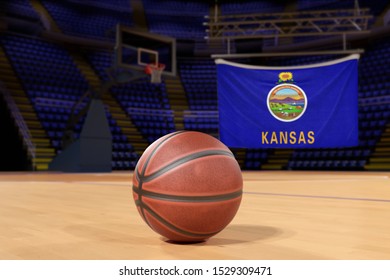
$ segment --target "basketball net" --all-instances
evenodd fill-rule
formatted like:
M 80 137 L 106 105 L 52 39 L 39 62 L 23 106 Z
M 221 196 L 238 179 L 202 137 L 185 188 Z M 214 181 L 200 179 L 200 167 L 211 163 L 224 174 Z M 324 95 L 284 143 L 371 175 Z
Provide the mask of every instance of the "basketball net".
M 162 73 L 165 68 L 165 65 L 161 63 L 156 64 L 150 63 L 152 64 L 147 64 L 145 67 L 145 73 L 151 76 L 151 83 L 156 84 L 160 84 L 161 82 L 161 77 Z

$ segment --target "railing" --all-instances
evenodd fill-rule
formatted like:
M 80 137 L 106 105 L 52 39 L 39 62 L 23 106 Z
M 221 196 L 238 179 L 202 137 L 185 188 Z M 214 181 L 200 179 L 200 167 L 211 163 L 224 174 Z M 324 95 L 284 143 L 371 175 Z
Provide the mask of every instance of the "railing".
M 158 109 L 141 108 L 135 107 L 127 107 L 127 112 L 132 114 L 133 115 L 159 116 L 164 117 L 173 117 L 174 115 L 174 110 Z M 186 118 L 201 119 L 207 118 L 212 119 L 218 119 L 219 115 L 218 111 L 210 110 L 187 110 L 183 111 L 183 116 L 186 120 Z
M 128 107 L 127 110 L 128 113 L 134 115 L 140 115 L 153 116 L 168 117 L 172 117 L 174 116 L 174 112 L 173 110 L 159 109 L 138 108 L 136 107 Z
M 73 108 L 73 107 L 76 103 L 76 101 L 68 101 L 55 99 L 51 98 L 37 97 L 34 99 L 35 105 L 36 106 L 54 107 L 65 108 Z M 86 102 L 83 102 L 82 105 L 86 105 Z
M 219 118 L 219 112 L 217 111 L 198 110 L 185 110 L 187 111 L 183 111 L 183 116 L 186 120 L 187 118 L 196 119 L 200 119 L 204 118 L 217 119 Z
M 71 0 L 67 2 L 74 4 L 82 6 L 86 8 L 90 8 L 89 7 L 93 8 L 97 7 L 98 8 L 116 12 L 120 13 L 124 13 L 125 12 L 130 14 L 132 13 L 132 9 L 130 5 L 130 0 L 129 2 L 129 6 L 125 7 L 124 7 L 120 5 L 110 4 L 110 2 L 109 1 L 103 2 L 104 1 L 84 0 Z
M 216 16 L 216 18 L 204 17 L 210 21 L 204 23 L 207 28 L 207 34 L 206 39 L 238 39 L 261 38 L 290 37 L 347 34 L 356 33 L 369 30 L 369 21 L 374 17 L 369 14 L 369 9 L 360 9 L 358 15 L 355 9 L 347 9 L 343 10 L 332 10 L 310 11 L 291 13 L 253 14 Z
M 390 104 L 390 95 L 379 95 L 381 96 L 377 96 L 369 97 L 359 98 L 359 106 L 361 107 L 368 106 L 381 105 Z
M 232 53 L 231 46 L 239 39 L 262 39 L 264 48 L 267 42 L 271 42 L 274 47 L 281 45 L 280 39 L 287 38 L 285 42 L 291 43 L 288 39 L 309 37 L 336 38 L 340 38 L 342 43 L 343 48 L 339 50 L 334 50 L 330 53 L 324 52 L 324 54 L 354 52 L 362 52 L 362 50 L 347 50 L 347 39 L 348 35 L 369 34 L 373 17 L 369 12 L 369 9 L 364 9 L 326 10 L 289 13 L 255 14 L 227 15 L 204 16 L 206 21 L 202 24 L 206 27 L 206 34 L 205 39 L 209 41 L 219 41 L 226 42 L 227 48 L 227 54 L 215 54 L 212 58 L 232 58 L 249 57 L 248 54 L 238 56 Z M 262 52 L 264 53 L 249 54 L 253 57 L 269 56 L 271 54 Z M 292 52 L 282 54 L 286 56 L 297 55 Z M 283 55 L 278 52 L 277 56 Z M 304 51 L 301 55 L 305 55 Z
M 19 132 L 22 136 L 25 147 L 26 146 L 29 157 L 32 159 L 32 165 L 33 169 L 35 169 L 35 165 L 34 160 L 36 156 L 36 147 L 32 141 L 32 137 L 28 127 L 25 122 L 23 117 L 19 109 L 11 95 L 5 86 L 4 83 L 0 81 L 0 90 L 6 102 L 14 120 L 18 128 Z

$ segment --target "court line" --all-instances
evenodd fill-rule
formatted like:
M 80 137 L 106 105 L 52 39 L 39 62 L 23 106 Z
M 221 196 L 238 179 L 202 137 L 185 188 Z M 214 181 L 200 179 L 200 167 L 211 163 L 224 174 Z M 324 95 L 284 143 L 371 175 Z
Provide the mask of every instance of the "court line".
M 365 198 L 357 197 L 349 197 L 327 196 L 305 195 L 297 194 L 293 194 L 285 193 L 287 194 L 279 193 L 254 192 L 245 192 L 244 190 L 243 194 L 261 195 L 268 196 L 292 197 L 302 198 L 323 199 L 345 200 L 352 201 L 358 201 L 377 202 L 390 203 L 390 200 L 386 199 Z M 129 187 L 131 190 L 131 183 L 114 183 L 94 182 L 78 181 L 64 182 L 60 182 L 44 182 L 47 183 L 75 183 L 85 185 L 92 185 L 109 186 L 113 186 Z M 27 183 L 42 183 L 42 181 L 30 181 Z M 12 181 L 9 183 L 14 183 L 17 181 Z
M 108 183 L 102 182 L 96 182 L 78 181 L 73 181 L 69 183 L 75 183 L 83 185 L 92 185 L 109 186 L 122 186 L 129 187 L 131 190 L 132 184 L 132 182 L 120 183 L 112 183 L 106 182 Z
M 306 195 L 292 194 L 272 193 L 256 192 L 244 192 L 244 194 L 264 195 L 267 196 L 280 196 L 291 197 L 306 198 L 327 199 L 343 200 L 356 201 L 380 202 L 388 203 L 390 203 L 390 200 L 384 199 L 367 198 L 351 197 L 326 196 Z

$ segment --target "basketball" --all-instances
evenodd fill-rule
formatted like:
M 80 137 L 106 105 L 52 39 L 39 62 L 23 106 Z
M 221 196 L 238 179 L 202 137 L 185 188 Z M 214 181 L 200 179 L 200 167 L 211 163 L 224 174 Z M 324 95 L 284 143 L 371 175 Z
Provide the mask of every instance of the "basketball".
M 219 140 L 207 134 L 193 131 L 178 131 L 166 135 L 153 142 L 144 152 L 138 162 L 134 171 L 133 182 L 133 197 L 139 213 L 148 226 L 156 232 L 171 241 L 180 242 L 193 242 L 204 241 L 222 231 L 234 218 L 239 208 L 242 196 L 243 180 L 239 165 L 231 151 Z

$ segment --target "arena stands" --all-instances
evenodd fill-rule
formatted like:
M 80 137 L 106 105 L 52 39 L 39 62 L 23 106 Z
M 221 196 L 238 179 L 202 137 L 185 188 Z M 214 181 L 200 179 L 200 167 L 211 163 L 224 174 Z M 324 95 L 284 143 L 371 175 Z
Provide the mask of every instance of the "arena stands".
M 129 26 L 133 26 L 132 17 L 132 13 L 129 4 L 123 1 L 117 3 L 122 6 L 119 8 L 112 3 L 108 6 L 102 1 L 97 3 L 90 1 L 89 5 L 81 1 L 77 2 L 65 1 L 62 2 L 47 0 L 42 1 L 43 5 L 47 10 L 61 31 L 67 34 L 79 36 L 84 36 L 92 38 L 97 38 L 103 40 L 114 40 L 113 32 L 114 32 L 116 24 L 119 22 Z
M 196 46 L 201 45 L 205 48 L 225 48 L 225 42 L 214 43 L 205 41 L 204 15 L 213 15 L 216 11 L 223 15 L 254 13 L 280 13 L 293 7 L 298 11 L 326 9 L 353 9 L 356 1 L 344 1 L 324 0 L 318 1 L 298 0 L 287 7 L 283 1 L 219 1 L 217 8 L 208 1 L 162 1 L 142 0 L 142 10 L 134 10 L 133 1 L 60 1 L 44 0 L 38 1 L 18 0 L 3 4 L 2 22 L 7 22 L 10 18 L 29 22 L 34 21 L 44 26 L 42 19 L 45 15 L 37 9 L 33 2 L 39 2 L 53 22 L 58 26 L 58 30 L 46 30 L 28 34 L 5 28 L 0 35 L 1 50 L 5 57 L 2 62 L 16 78 L 11 82 L 6 82 L 10 75 L 0 71 L 0 79 L 14 97 L 25 118 L 37 120 L 27 125 L 30 131 L 40 130 L 34 138 L 36 147 L 42 147 L 45 159 L 32 165 L 34 170 L 46 170 L 50 160 L 63 149 L 62 138 L 72 110 L 81 97 L 96 86 L 109 80 L 107 69 L 112 66 L 114 59 L 114 28 L 117 23 L 144 28 L 151 32 L 175 37 L 178 43 L 177 57 L 178 81 L 184 90 L 183 98 L 189 106 L 180 113 L 184 129 L 201 131 L 218 137 L 218 111 L 216 65 L 210 56 L 196 54 Z M 234 152 L 243 169 L 344 170 L 380 170 L 390 168 L 390 86 L 388 68 L 390 61 L 390 48 L 389 33 L 374 37 L 369 40 L 359 39 L 350 43 L 364 49 L 359 65 L 359 146 L 354 148 L 287 150 L 261 149 L 235 149 Z M 177 129 L 177 113 L 172 106 L 167 83 L 163 78 L 162 84 L 151 84 L 149 79 L 144 78 L 134 82 L 113 86 L 105 99 L 106 113 L 113 139 L 112 170 L 133 169 L 144 148 L 158 138 Z M 245 63 L 272 65 L 301 65 L 334 59 L 335 55 L 318 55 L 290 58 L 278 58 L 246 59 Z M 359 8 L 369 7 L 376 23 L 388 8 L 387 1 L 359 1 Z M 82 57 L 94 73 L 97 85 L 93 85 L 75 57 Z M 134 13 L 144 13 L 148 26 L 140 26 L 134 19 Z M 80 133 L 83 123 L 82 117 L 74 129 L 75 137 Z M 85 38 L 93 39 L 78 48 L 76 41 Z M 26 96 L 26 101 L 13 91 L 16 81 L 19 85 L 17 92 Z M 87 97 L 78 108 L 77 113 L 89 103 Z M 92 43 L 98 41 L 110 44 L 110 48 Z M 61 34 L 69 36 L 64 39 Z

